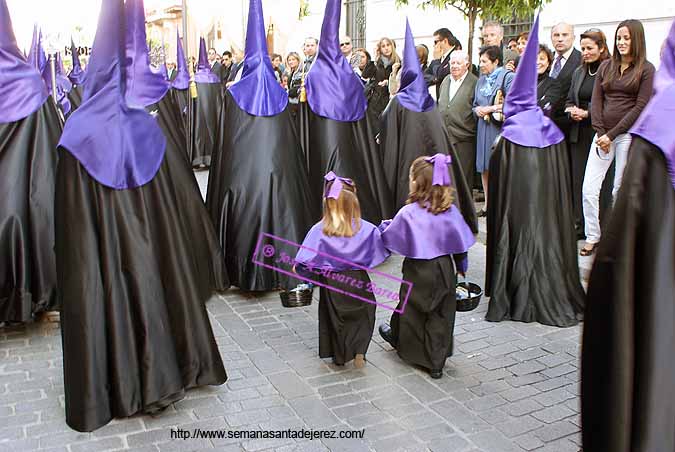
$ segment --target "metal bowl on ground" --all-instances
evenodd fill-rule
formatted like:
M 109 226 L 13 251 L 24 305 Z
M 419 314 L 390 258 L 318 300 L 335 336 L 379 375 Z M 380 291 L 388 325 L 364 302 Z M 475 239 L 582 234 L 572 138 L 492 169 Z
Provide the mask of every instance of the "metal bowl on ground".
M 291 290 L 282 290 L 280 293 L 281 302 L 284 307 L 302 307 L 311 305 L 313 292 L 313 287 L 304 287 L 307 285 L 302 285 Z
M 467 312 L 476 309 L 483 295 L 483 291 L 481 287 L 476 284 L 468 282 L 459 282 L 456 286 L 457 312 Z

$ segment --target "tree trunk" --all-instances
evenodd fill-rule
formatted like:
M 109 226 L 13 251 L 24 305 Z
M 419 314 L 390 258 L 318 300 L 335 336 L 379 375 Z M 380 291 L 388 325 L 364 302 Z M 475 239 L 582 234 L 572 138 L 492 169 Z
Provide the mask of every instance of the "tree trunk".
M 467 52 L 468 52 L 469 63 L 472 64 L 473 50 L 474 35 L 476 18 L 477 16 L 477 11 L 473 8 L 470 7 L 468 14 L 469 27 L 468 42 L 468 48 Z

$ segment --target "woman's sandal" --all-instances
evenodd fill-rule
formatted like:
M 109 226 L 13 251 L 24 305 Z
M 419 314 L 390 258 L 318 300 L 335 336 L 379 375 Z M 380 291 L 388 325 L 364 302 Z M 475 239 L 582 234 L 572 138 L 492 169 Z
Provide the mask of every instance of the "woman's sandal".
M 595 251 L 597 247 L 597 244 L 590 244 L 590 246 L 592 247 L 588 248 L 587 247 L 589 244 L 587 244 L 579 251 L 580 256 L 591 256 Z

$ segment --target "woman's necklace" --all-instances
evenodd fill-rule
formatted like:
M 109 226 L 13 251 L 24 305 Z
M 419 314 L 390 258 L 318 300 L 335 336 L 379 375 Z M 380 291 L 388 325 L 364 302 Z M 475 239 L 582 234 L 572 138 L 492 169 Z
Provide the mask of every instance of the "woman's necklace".
M 599 66 L 593 74 L 591 71 L 590 66 L 589 64 L 588 71 L 588 75 L 592 77 L 596 75 L 599 69 Z

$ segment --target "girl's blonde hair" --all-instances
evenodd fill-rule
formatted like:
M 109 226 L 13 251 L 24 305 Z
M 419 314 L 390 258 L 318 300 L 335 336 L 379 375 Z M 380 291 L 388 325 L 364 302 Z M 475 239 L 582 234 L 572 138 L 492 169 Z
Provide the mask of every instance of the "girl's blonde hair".
M 324 197 L 323 206 L 323 233 L 328 236 L 351 237 L 355 235 L 360 229 L 361 225 L 361 212 L 355 186 L 350 184 L 344 183 L 340 192 L 338 199 Z M 329 183 L 326 188 L 327 193 L 330 189 L 330 185 L 337 182 L 336 180 Z
M 416 202 L 422 207 L 426 209 L 433 214 L 438 214 L 448 210 L 454 201 L 454 187 L 448 186 L 432 185 L 434 164 L 424 160 L 430 157 L 423 156 L 416 159 L 412 164 L 410 170 L 410 178 L 414 183 L 406 204 L 410 204 Z M 447 169 L 450 170 L 450 165 Z
M 391 44 L 392 48 L 392 54 L 390 58 L 392 63 L 401 63 L 401 60 L 397 52 L 396 47 L 396 42 L 391 39 L 387 37 L 382 37 L 378 42 L 376 46 L 376 53 L 375 51 L 376 56 L 375 60 L 377 61 L 382 56 L 381 50 L 381 46 L 384 41 L 386 41 Z

